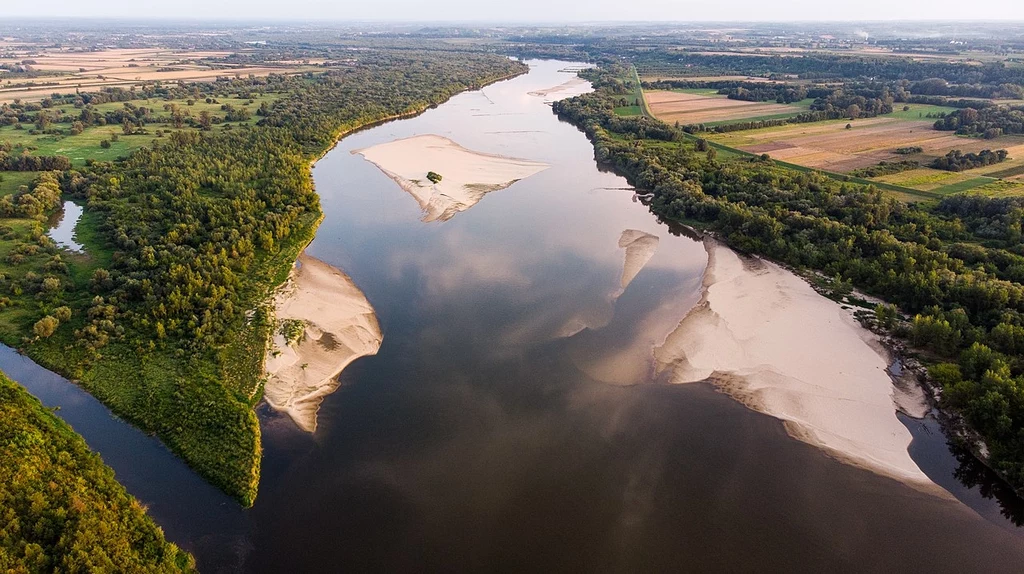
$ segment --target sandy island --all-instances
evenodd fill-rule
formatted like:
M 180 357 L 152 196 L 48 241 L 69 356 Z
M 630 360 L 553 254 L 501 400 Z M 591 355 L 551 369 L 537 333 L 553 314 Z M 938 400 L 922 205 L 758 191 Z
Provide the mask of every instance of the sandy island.
M 518 181 L 546 169 L 548 165 L 543 163 L 477 152 L 464 148 L 448 138 L 435 135 L 420 135 L 353 151 L 374 164 L 415 198 L 424 212 L 423 221 L 445 221 L 478 203 L 486 194 L 506 188 Z M 436 184 L 427 179 L 427 173 L 433 171 L 443 178 Z
M 373 307 L 349 277 L 337 269 L 313 257 L 301 254 L 287 283 L 278 290 L 274 300 L 277 325 L 265 362 L 266 375 L 265 398 L 272 407 L 288 414 L 303 431 L 314 432 L 317 425 L 317 412 L 324 397 L 335 391 L 340 384 L 337 377 L 351 362 L 360 357 L 376 354 L 382 342 L 382 335 Z M 280 326 L 290 321 L 301 321 L 304 327 L 298 341 L 287 341 Z
M 749 407 L 783 420 L 791 436 L 820 447 L 843 461 L 932 490 L 937 490 L 906 451 L 913 437 L 897 418 L 893 383 L 886 371 L 889 360 L 873 334 L 859 325 L 842 307 L 815 292 L 804 280 L 772 263 L 757 259 L 747 259 L 712 240 L 705 241 L 710 258 L 705 276 L 703 298 L 655 352 L 658 371 L 671 382 L 683 383 L 707 380 Z
M 578 95 L 582 90 L 589 89 L 590 83 L 586 80 L 578 77 L 574 77 L 559 85 L 536 91 L 528 92 L 528 96 L 545 97 L 557 94 L 560 95 L 567 93 L 566 97 L 573 95 Z

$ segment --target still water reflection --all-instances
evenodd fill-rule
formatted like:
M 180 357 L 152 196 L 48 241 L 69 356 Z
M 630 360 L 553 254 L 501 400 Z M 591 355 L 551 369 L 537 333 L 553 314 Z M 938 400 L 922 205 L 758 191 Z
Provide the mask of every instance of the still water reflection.
M 360 359 L 342 374 L 342 387 L 323 403 L 316 434 L 301 433 L 288 418 L 261 408 L 265 453 L 260 494 L 254 509 L 241 511 L 179 468 L 160 446 L 123 425 L 86 436 L 175 539 L 194 552 L 207 572 L 456 571 L 677 571 L 681 570 L 1016 571 L 1024 561 L 1024 540 L 994 512 L 977 513 L 958 501 L 926 495 L 888 479 L 837 462 L 813 447 L 789 438 L 778 420 L 748 410 L 705 385 L 667 386 L 650 381 L 649 351 L 697 300 L 706 256 L 701 244 L 662 225 L 631 195 L 622 179 L 595 167 L 592 148 L 582 133 L 555 118 L 541 93 L 572 78 L 561 62 L 532 62 L 531 74 L 462 95 L 414 119 L 390 123 L 347 137 L 314 168 L 326 217 L 309 254 L 346 270 L 378 311 L 385 340 L 377 356 Z M 440 134 L 469 149 L 548 163 L 552 167 L 493 194 L 446 222 L 423 223 L 417 202 L 368 161 L 350 151 L 420 134 Z M 657 248 L 638 272 L 623 273 L 626 253 L 619 243 L 628 230 L 657 237 Z M 943 439 L 916 432 L 914 446 L 930 459 L 928 475 L 950 473 Z M 133 445 L 103 445 L 106 433 L 130 435 Z M 102 409 L 73 424 L 86 429 L 105 418 Z M 128 463 L 119 453 L 145 452 Z
M 48 233 L 48 236 L 55 241 L 58 246 L 65 248 L 74 252 L 82 252 L 84 248 L 81 244 L 75 241 L 75 228 L 83 212 L 83 208 L 79 205 L 71 201 L 65 201 L 61 211 L 56 217 L 55 221 L 51 222 L 51 228 Z

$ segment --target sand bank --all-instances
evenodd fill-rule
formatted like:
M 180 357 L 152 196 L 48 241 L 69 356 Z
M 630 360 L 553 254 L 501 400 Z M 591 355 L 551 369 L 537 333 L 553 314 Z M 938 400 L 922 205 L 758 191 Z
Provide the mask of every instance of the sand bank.
M 705 275 L 703 298 L 655 352 L 659 370 L 670 382 L 681 383 L 710 380 L 725 392 L 755 410 L 781 418 L 792 436 L 820 447 L 847 462 L 919 485 L 932 485 L 906 451 L 913 437 L 897 418 L 893 383 L 886 371 L 888 360 L 876 337 L 833 302 L 819 295 L 804 280 L 772 263 L 756 259 L 743 259 L 731 250 L 708 239 L 709 264 Z
M 336 390 L 339 385 L 337 377 L 350 363 L 359 357 L 376 354 L 382 342 L 382 334 L 372 306 L 348 276 L 327 264 L 303 253 L 298 259 L 289 281 L 278 291 L 274 302 L 278 325 L 265 364 L 266 373 L 265 398 L 273 408 L 287 413 L 301 429 L 311 433 L 316 429 L 318 409 L 324 397 Z M 300 321 L 304 324 L 303 337 L 289 344 L 279 327 L 289 321 Z
M 654 235 L 634 229 L 628 229 L 622 232 L 617 246 L 625 250 L 625 256 L 623 272 L 621 278 L 621 288 L 624 290 L 649 261 L 653 256 L 659 244 L 659 238 Z
M 375 165 L 415 198 L 424 212 L 423 221 L 444 221 L 476 204 L 488 193 L 506 188 L 518 181 L 546 169 L 548 164 L 472 151 L 462 147 L 451 140 L 437 135 L 420 135 L 354 151 Z M 435 184 L 426 178 L 429 171 L 442 175 L 442 180 Z
M 557 95 L 561 97 L 568 97 L 589 91 L 589 82 L 579 77 L 574 77 L 559 85 L 540 90 L 529 92 L 527 95 L 547 98 L 548 96 Z

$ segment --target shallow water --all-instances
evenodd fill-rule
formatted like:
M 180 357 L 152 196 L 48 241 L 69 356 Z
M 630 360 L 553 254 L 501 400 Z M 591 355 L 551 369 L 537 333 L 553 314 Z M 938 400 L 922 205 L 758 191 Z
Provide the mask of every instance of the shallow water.
M 58 246 L 68 249 L 75 252 L 83 252 L 84 246 L 74 240 L 75 228 L 83 212 L 83 208 L 77 204 L 71 201 L 64 201 L 61 212 L 56 216 L 56 220 L 51 223 L 51 228 L 47 235 L 56 242 Z
M 349 273 L 377 310 L 385 339 L 378 355 L 358 360 L 341 375 L 342 387 L 324 402 L 315 435 L 303 433 L 286 417 L 261 406 L 264 446 L 263 478 L 255 508 L 243 512 L 188 472 L 158 444 L 96 408 L 71 421 L 151 510 L 171 538 L 194 552 L 206 572 L 429 571 L 524 571 L 835 570 L 1016 571 L 1024 560 L 1024 536 L 999 514 L 998 505 L 948 477 L 956 466 L 942 437 L 906 418 L 916 438 L 910 449 L 928 475 L 982 512 L 835 461 L 813 447 L 789 438 L 779 420 L 750 411 L 706 385 L 665 386 L 652 381 L 644 350 L 661 341 L 651 334 L 674 325 L 697 300 L 706 255 L 700 242 L 668 232 L 627 189 L 625 180 L 597 169 L 586 136 L 556 119 L 542 97 L 527 95 L 566 82 L 565 62 L 534 62 L 531 74 L 463 95 L 414 119 L 390 123 L 348 137 L 314 167 L 314 174 L 326 216 L 309 253 Z M 415 200 L 353 150 L 418 134 L 441 134 L 469 149 L 546 162 L 551 168 L 497 192 L 446 222 L 423 223 Z M 659 236 L 656 253 L 621 294 L 624 253 L 617 242 L 627 228 Z M 67 405 L 60 412 L 65 418 L 93 399 L 63 381 L 64 390 L 43 402 Z M 22 358 L 0 354 L 4 371 Z M 19 381 L 54 376 L 10 373 Z

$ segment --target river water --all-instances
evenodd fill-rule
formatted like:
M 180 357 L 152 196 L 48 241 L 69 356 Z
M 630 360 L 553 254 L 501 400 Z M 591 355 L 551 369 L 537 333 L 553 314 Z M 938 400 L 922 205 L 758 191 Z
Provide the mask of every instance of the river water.
M 797 570 L 1018 571 L 1024 562 L 1024 537 L 981 492 L 950 478 L 957 466 L 935 424 L 905 419 L 916 439 L 910 450 L 927 473 L 969 505 L 916 491 L 893 480 L 843 464 L 788 436 L 779 420 L 749 410 L 705 384 L 670 386 L 653 382 L 644 350 L 659 342 L 649 334 L 681 318 L 697 300 L 707 256 L 700 242 L 669 230 L 633 199 L 624 179 L 598 170 L 586 136 L 554 116 L 542 96 L 528 95 L 572 79 L 565 62 L 531 62 L 531 74 L 459 96 L 415 118 L 389 123 L 347 137 L 313 168 L 326 217 L 308 253 L 348 272 L 376 309 L 384 336 L 379 355 L 358 360 L 341 374 L 342 387 L 323 402 L 316 434 L 303 433 L 286 417 L 260 407 L 264 445 L 263 478 L 255 507 L 245 512 L 194 477 L 158 443 L 114 419 L 84 393 L 8 352 L 0 356 L 0 366 L 67 417 L 176 541 L 195 553 L 203 571 L 300 572 L 367 571 L 562 571 Z M 443 135 L 472 150 L 545 162 L 552 167 L 495 193 L 446 222 L 423 223 L 415 200 L 355 150 L 419 134 Z M 629 228 L 658 236 L 655 255 L 624 291 L 621 286 L 624 253 L 617 240 Z
M 83 251 L 83 246 L 74 239 L 75 228 L 83 212 L 83 208 L 79 205 L 71 201 L 65 201 L 61 211 L 54 219 L 51 223 L 51 228 L 47 234 L 58 246 L 73 252 L 79 253 Z

